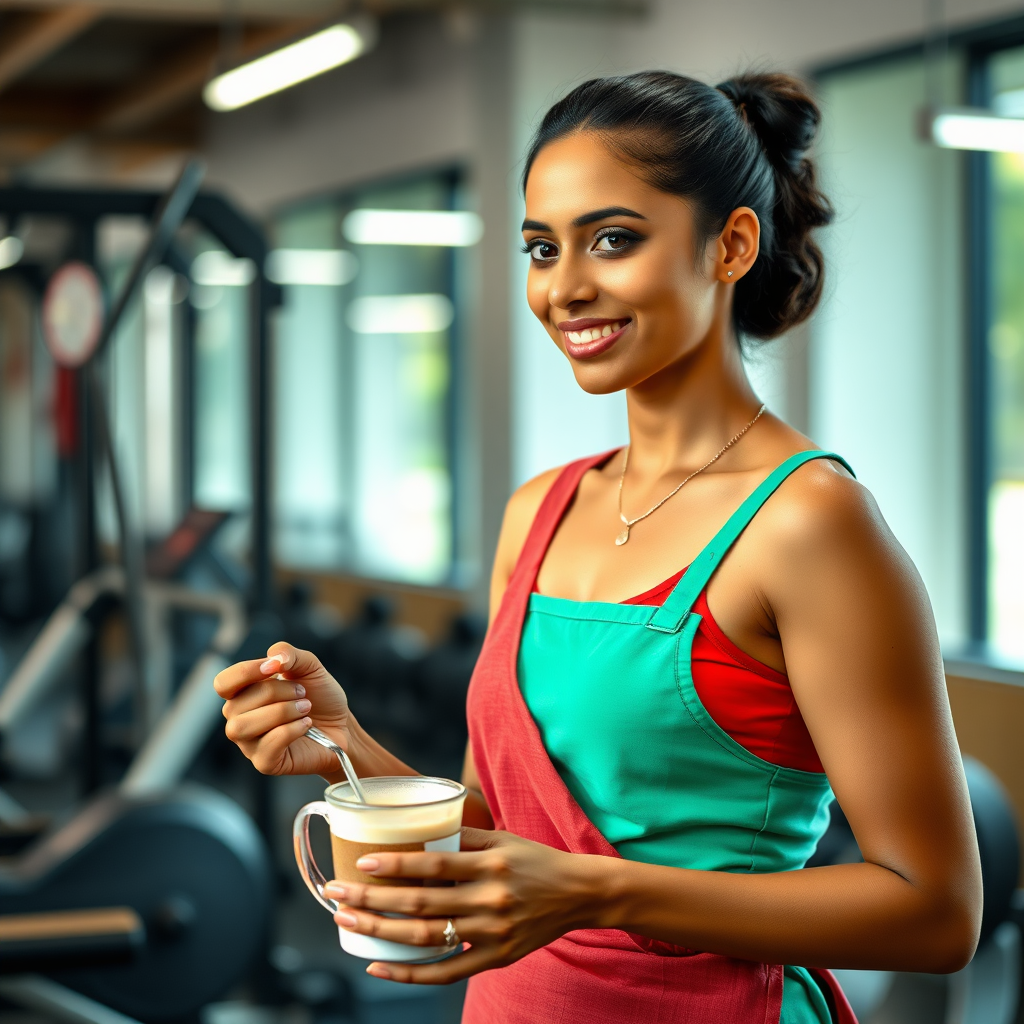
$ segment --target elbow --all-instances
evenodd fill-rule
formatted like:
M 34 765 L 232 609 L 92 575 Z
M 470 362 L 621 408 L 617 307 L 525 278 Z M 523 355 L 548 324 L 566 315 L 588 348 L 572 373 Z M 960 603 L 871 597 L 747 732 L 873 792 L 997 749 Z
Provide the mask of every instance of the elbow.
M 917 969 L 930 973 L 943 974 L 955 973 L 966 967 L 974 957 L 979 941 L 982 913 L 982 902 L 979 894 L 977 899 L 960 898 L 949 902 L 928 926 L 928 963 Z
M 978 934 L 963 931 L 958 934 L 949 936 L 944 949 L 936 951 L 935 963 L 927 969 L 927 973 L 946 974 L 955 973 L 965 968 L 972 961 L 978 945 Z

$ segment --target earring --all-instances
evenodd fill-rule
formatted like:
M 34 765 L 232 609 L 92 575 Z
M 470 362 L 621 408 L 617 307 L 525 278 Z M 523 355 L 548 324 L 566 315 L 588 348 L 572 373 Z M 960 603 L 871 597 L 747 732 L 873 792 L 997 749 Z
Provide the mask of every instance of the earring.
M 728 271 L 727 274 L 727 276 L 731 278 L 733 276 L 733 272 L 732 271 Z

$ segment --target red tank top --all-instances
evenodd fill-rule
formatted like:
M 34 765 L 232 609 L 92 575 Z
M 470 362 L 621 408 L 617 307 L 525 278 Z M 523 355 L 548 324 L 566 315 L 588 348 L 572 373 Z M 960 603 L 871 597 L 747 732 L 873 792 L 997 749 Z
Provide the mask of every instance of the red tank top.
M 750 657 L 729 640 L 716 623 L 707 603 L 706 591 L 702 591 L 692 608 L 702 618 L 692 646 L 692 671 L 694 686 L 702 703 L 715 722 L 740 745 L 763 760 L 785 767 L 811 772 L 822 772 L 823 768 L 792 693 L 787 676 Z M 684 573 L 685 569 L 650 590 L 621 603 L 627 604 L 662 606 Z

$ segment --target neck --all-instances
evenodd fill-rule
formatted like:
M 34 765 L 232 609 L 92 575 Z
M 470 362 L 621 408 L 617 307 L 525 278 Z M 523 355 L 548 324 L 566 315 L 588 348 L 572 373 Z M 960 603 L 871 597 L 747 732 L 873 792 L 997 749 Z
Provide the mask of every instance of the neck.
M 689 355 L 626 392 L 630 440 L 630 474 L 658 476 L 665 472 L 695 469 L 712 457 L 753 418 L 761 404 L 748 381 L 735 336 L 730 332 L 714 331 Z

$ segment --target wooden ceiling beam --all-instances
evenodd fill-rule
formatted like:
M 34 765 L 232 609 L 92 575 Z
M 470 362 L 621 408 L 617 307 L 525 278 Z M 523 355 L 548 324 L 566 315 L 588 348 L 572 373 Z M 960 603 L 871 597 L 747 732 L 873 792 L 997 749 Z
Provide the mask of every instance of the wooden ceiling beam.
M 21 22 L 14 25 L 0 45 L 0 90 L 26 73 L 83 31 L 104 13 L 101 7 L 74 3 L 26 15 Z
M 104 109 L 95 122 L 94 129 L 103 133 L 126 133 L 143 127 L 188 99 L 201 89 L 215 63 L 218 51 L 218 40 L 212 37 L 165 61 L 144 79 L 122 90 Z
M 47 129 L 13 128 L 0 127 L 0 163 L 20 163 L 38 156 L 51 148 L 65 137 L 63 133 Z
M 488 12 L 514 12 L 521 9 L 546 11 L 618 14 L 643 14 L 650 8 L 652 0 L 361 0 L 360 8 L 370 13 L 384 14 L 409 11 L 446 11 L 454 8 Z M 162 20 L 218 23 L 224 19 L 224 0 L 75 0 L 76 5 L 99 9 L 112 16 Z M 326 19 L 343 17 L 354 8 L 352 0 L 264 0 L 233 0 L 232 11 L 235 16 L 247 19 L 276 20 L 286 11 L 288 16 Z M 69 0 L 0 0 L 0 10 L 11 7 L 44 9 L 65 3 Z
M 66 134 L 80 129 L 83 124 L 88 124 L 95 118 L 97 109 L 96 94 L 80 89 L 55 89 L 31 90 L 20 87 L 0 96 L 0 131 L 11 129 L 37 128 L 48 131 L 52 130 Z
M 171 58 L 144 80 L 133 83 L 108 105 L 95 122 L 94 129 L 103 134 L 123 134 L 143 128 L 194 97 L 200 92 L 212 73 L 218 54 L 218 38 L 212 35 L 209 40 Z M 248 29 L 243 36 L 238 57 L 242 59 L 256 55 L 317 26 L 320 22 L 307 19 L 290 19 L 274 24 Z
M 216 25 L 224 20 L 225 12 L 225 0 L 73 0 L 74 5 L 96 10 L 103 15 L 112 17 L 177 22 L 206 23 Z M 278 21 L 285 17 L 304 17 L 327 19 L 343 15 L 350 7 L 349 0 L 234 0 L 230 7 L 233 16 L 249 20 Z M 44 11 L 69 4 L 69 0 L 0 0 L 0 10 L 11 9 Z

